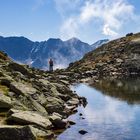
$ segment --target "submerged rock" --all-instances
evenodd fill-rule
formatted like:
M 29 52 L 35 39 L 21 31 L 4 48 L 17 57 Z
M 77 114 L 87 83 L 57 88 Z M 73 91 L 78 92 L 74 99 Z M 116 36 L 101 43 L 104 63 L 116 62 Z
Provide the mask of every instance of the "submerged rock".
M 74 125 L 77 124 L 73 121 L 68 121 L 70 125 Z
M 82 116 L 84 114 L 80 113 L 79 112 L 79 116 Z
M 87 132 L 88 134 L 88 132 L 84 130 L 80 130 L 79 132 L 81 135 L 85 135 Z

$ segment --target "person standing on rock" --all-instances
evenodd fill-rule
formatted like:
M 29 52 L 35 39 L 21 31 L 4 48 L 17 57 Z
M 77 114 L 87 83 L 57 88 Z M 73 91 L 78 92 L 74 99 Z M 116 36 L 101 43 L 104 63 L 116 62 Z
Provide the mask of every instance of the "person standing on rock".
M 49 62 L 49 71 L 52 72 L 53 72 L 53 61 L 50 57 Z

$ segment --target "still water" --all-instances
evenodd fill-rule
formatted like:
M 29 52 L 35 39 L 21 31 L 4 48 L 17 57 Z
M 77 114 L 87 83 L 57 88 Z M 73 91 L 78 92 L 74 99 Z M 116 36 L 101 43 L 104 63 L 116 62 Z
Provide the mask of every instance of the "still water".
M 88 102 L 87 106 L 85 108 L 81 106 L 81 107 L 78 108 L 78 113 L 75 114 L 69 117 L 69 119 L 77 123 L 68 129 L 58 136 L 58 140 L 140 140 L 140 80 L 128 80 L 126 81 L 116 81 L 111 82 L 105 81 L 101 82 L 98 84 L 81 84 L 75 85 L 75 86 L 71 88 L 76 91 L 78 95 L 86 97 Z M 85 130 L 89 133 L 83 135 L 79 134 L 78 131 L 82 129 Z M 78 114 L 80 113 L 84 114 L 81 116 Z

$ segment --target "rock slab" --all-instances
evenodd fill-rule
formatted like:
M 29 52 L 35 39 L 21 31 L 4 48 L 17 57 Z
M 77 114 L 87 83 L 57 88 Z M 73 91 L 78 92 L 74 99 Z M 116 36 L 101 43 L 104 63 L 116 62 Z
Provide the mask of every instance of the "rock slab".
M 31 111 L 17 111 L 19 110 L 13 112 L 16 112 L 12 114 L 7 118 L 7 122 L 10 124 L 11 123 L 23 124 L 25 125 L 34 124 L 43 128 L 48 129 L 52 127 L 52 122 L 51 124 L 50 120 L 43 116 L 42 116 L 35 112 Z

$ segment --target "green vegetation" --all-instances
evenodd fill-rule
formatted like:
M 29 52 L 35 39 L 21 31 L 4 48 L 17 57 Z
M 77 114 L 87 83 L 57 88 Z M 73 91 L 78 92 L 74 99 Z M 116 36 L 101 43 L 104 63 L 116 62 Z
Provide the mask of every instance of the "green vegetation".
M 6 86 L 2 85 L 0 85 L 0 93 L 2 93 L 6 95 L 8 94 L 9 90 L 10 89 Z

